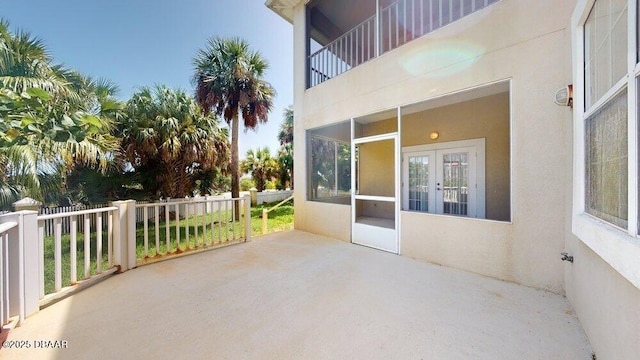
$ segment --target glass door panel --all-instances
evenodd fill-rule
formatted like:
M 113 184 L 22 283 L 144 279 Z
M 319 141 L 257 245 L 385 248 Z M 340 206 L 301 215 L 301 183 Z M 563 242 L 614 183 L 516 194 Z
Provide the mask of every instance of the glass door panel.
M 442 183 L 438 183 L 438 189 L 442 194 L 442 209 L 441 213 L 463 216 L 468 216 L 468 202 L 469 162 L 468 164 L 469 155 L 466 151 L 459 153 L 450 153 L 442 155 Z
M 426 212 L 433 211 L 435 203 L 435 197 L 429 194 L 433 192 L 435 177 L 435 152 L 427 152 L 414 156 L 408 156 L 408 172 L 407 176 L 408 184 L 408 197 L 407 201 L 409 210 L 421 211 Z
M 402 196 L 402 206 L 403 210 L 473 217 L 484 216 L 484 212 L 478 213 L 477 209 L 478 191 L 476 173 L 477 150 L 476 146 L 465 146 L 446 149 L 426 150 L 403 153 Z

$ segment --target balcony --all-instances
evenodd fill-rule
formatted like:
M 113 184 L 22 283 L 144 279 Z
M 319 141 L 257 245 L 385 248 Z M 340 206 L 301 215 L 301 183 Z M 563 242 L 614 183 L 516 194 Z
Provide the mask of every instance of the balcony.
M 590 359 L 591 349 L 569 303 L 561 296 L 461 271 L 430 264 L 298 231 L 290 231 L 255 238 L 250 242 L 143 266 L 112 277 L 44 309 L 10 332 L 8 338 L 14 344 L 30 344 L 31 348 L 5 348 L 0 351 L 2 359 L 171 358 L 254 358 L 277 359 L 354 358 L 371 359 L 382 358 L 575 359 Z M 67 348 L 56 349 L 41 348 L 48 341 L 66 341 Z
M 497 2 L 499 0 L 401 0 L 397 1 L 385 0 L 358 0 L 350 2 L 352 6 L 345 10 L 344 4 L 338 0 L 317 0 L 307 3 L 307 36 L 308 40 L 307 77 L 307 88 L 315 86 L 396 48 Z

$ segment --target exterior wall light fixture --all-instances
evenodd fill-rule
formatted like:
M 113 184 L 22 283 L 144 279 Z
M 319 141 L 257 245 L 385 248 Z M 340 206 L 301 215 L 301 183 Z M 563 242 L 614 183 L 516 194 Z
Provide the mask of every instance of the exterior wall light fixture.
M 556 91 L 555 96 L 554 102 L 558 105 L 563 106 L 567 106 L 572 107 L 573 105 L 573 86 L 574 85 L 570 84 Z
M 431 132 L 430 137 L 432 140 L 436 140 L 439 136 L 439 133 L 435 131 L 433 132 Z

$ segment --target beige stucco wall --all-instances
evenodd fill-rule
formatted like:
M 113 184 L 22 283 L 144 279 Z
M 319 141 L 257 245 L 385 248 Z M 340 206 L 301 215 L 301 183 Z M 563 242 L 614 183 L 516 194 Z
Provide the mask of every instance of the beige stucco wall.
M 593 351 L 599 359 L 638 359 L 640 355 L 640 290 L 625 279 L 580 240 L 573 236 L 569 236 L 567 243 L 567 249 L 574 258 L 574 263 L 565 263 L 566 295 L 574 308 L 579 319 L 589 339 Z
M 354 138 L 366 137 L 370 136 L 393 133 L 397 132 L 397 123 L 398 125 L 397 116 L 392 118 L 386 119 L 368 123 L 361 124 L 356 121 L 355 126 L 355 131 Z
M 564 40 L 574 2 L 505 0 L 388 53 L 313 88 L 304 90 L 304 21 L 295 21 L 295 42 L 296 180 L 305 178 L 304 156 L 305 150 L 303 130 L 369 114 L 506 79 L 511 79 L 511 138 L 513 219 L 511 224 L 419 214 L 402 214 L 401 252 L 405 255 L 561 293 L 563 289 L 563 266 L 557 257 L 564 247 L 563 237 L 566 197 L 559 185 L 568 181 L 562 155 L 564 136 L 571 121 L 570 112 L 552 103 L 555 91 L 570 81 L 570 75 L 559 65 L 570 61 L 570 50 Z M 312 217 L 317 205 L 304 201 L 305 195 L 298 191 L 296 198 L 296 227 L 302 230 L 318 230 L 297 219 Z M 340 232 L 342 239 L 348 239 L 351 218 L 333 216 L 332 232 Z M 344 213 L 348 206 L 328 205 L 333 213 Z M 441 62 L 436 54 L 453 53 L 449 61 Z M 298 6 L 295 20 L 304 20 L 303 6 Z M 297 184 L 296 189 L 305 190 L 305 184 Z M 325 235 L 329 230 L 325 227 L 318 232 Z M 468 253 L 467 257 L 452 254 Z

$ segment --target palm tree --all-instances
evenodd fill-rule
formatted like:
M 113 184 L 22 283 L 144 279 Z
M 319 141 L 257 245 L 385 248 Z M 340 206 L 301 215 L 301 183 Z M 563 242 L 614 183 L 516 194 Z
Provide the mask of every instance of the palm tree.
M 9 29 L 9 23 L 5 20 L 0 20 L 0 82 L 3 88 L 9 89 L 19 94 L 30 88 L 40 88 L 53 94 L 68 93 L 67 82 L 63 75 L 66 69 L 61 66 L 51 66 L 53 59 L 42 41 L 27 32 L 19 30 L 12 34 Z
M 219 128 L 217 118 L 212 115 L 203 115 L 202 111 L 195 101 L 183 91 L 170 89 L 165 86 L 157 86 L 153 88 L 144 87 L 134 94 L 126 106 L 127 119 L 122 123 L 121 128 L 123 138 L 122 147 L 131 166 L 140 174 L 143 187 L 154 197 L 182 197 L 193 194 L 197 181 L 209 178 L 228 162 L 228 141 L 226 131 Z
M 293 109 L 290 105 L 289 107 L 285 108 L 283 112 L 283 121 L 281 125 L 280 124 L 280 129 L 278 134 L 278 138 L 281 146 L 288 144 L 293 144 L 294 130 L 294 116 Z
M 266 182 L 274 177 L 278 174 L 278 163 L 276 159 L 272 158 L 268 147 L 263 148 L 258 148 L 255 152 L 251 149 L 247 150 L 246 159 L 241 162 L 241 171 L 244 173 L 250 173 L 256 185 L 257 190 L 260 192 L 265 190 L 266 186 Z
M 281 147 L 278 154 L 278 161 L 280 165 L 280 171 L 279 178 L 281 187 L 285 189 L 288 181 L 290 183 L 290 187 L 292 190 L 294 185 L 293 160 L 293 148 L 294 126 L 294 119 L 293 108 L 290 106 L 283 110 L 283 122 L 280 126 L 280 130 L 278 134 L 278 138 L 280 142 Z
M 272 106 L 272 102 L 275 92 L 271 85 L 262 78 L 269 64 L 259 52 L 251 51 L 247 42 L 240 39 L 229 39 L 217 37 L 209 38 L 207 45 L 199 50 L 193 60 L 194 70 L 193 82 L 196 88 L 196 100 L 206 114 L 213 112 L 220 116 L 230 125 L 232 142 L 230 168 L 232 180 L 231 189 L 233 198 L 239 197 L 239 163 L 238 146 L 239 116 L 242 115 L 243 122 L 245 129 L 254 129 L 260 123 L 266 122 Z M 236 216 L 240 212 L 236 206 Z
M 8 111 L 0 111 L 1 134 L 0 149 L 0 206 L 6 208 L 20 196 L 27 195 L 42 199 L 44 192 L 44 177 L 64 180 L 64 176 L 52 176 L 54 171 L 61 169 L 68 170 L 77 164 L 100 167 L 104 170 L 119 142 L 110 134 L 114 126 L 97 105 L 90 99 L 109 98 L 107 94 L 97 95 L 97 87 L 90 86 L 88 78 L 62 66 L 52 64 L 53 60 L 42 41 L 23 31 L 9 32 L 9 23 L 0 19 L 0 98 Z M 63 184 L 59 183 L 54 188 L 63 188 Z M 109 104 L 113 110 L 114 103 Z

